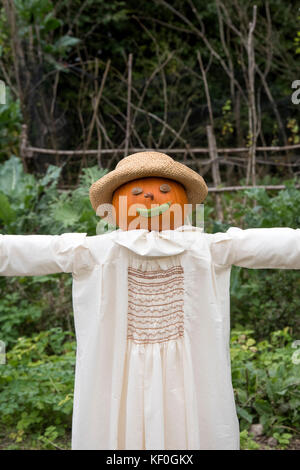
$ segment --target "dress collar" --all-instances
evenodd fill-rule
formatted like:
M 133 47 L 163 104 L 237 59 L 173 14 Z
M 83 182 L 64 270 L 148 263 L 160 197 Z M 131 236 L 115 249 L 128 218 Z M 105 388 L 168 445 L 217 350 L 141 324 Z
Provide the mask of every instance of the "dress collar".
M 165 230 L 160 232 L 156 231 L 150 231 L 146 229 L 141 229 L 125 231 L 121 229 L 116 230 L 110 234 L 114 242 L 125 247 L 139 255 L 146 256 L 169 256 L 179 254 L 186 250 L 194 237 L 194 232 L 202 233 L 204 228 L 196 227 L 189 225 L 184 225 L 172 230 Z

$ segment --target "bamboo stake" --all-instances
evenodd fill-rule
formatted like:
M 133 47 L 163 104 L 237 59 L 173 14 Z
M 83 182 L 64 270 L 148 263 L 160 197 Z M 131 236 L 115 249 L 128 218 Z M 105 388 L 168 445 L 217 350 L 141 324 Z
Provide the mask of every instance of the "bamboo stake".
M 233 186 L 220 188 L 212 187 L 208 187 L 208 191 L 211 192 L 227 192 L 243 190 L 251 189 L 255 189 L 276 190 L 281 190 L 286 189 L 286 185 L 261 185 L 259 186 Z M 296 184 L 295 186 L 296 188 L 300 188 L 300 184 Z
M 89 129 L 89 130 L 85 147 L 88 148 L 89 146 L 92 134 L 96 120 L 97 113 L 104 87 L 109 69 L 110 68 L 111 60 L 108 60 L 106 64 L 105 70 L 102 78 L 100 88 L 96 97 L 96 99 L 93 108 L 93 114 Z
M 128 156 L 128 151 L 130 135 L 131 121 L 131 100 L 132 78 L 132 64 L 133 54 L 131 53 L 129 54 L 128 63 L 128 81 L 127 102 L 127 108 L 126 127 L 125 146 L 124 153 L 124 157 Z
M 252 184 L 255 185 L 256 181 L 255 161 L 256 155 L 257 127 L 257 119 L 255 99 L 255 57 L 253 41 L 253 35 L 256 24 L 256 19 L 257 7 L 258 6 L 254 5 L 253 10 L 253 18 L 249 25 L 249 30 L 247 46 L 248 60 L 248 76 L 249 88 L 248 92 L 249 98 L 249 136 L 251 144 L 249 148 L 249 163 L 247 171 L 246 181 L 248 183 L 251 175 Z
M 216 142 L 212 126 L 206 126 L 208 141 L 210 151 L 210 155 L 212 174 L 213 181 L 216 186 L 220 185 L 221 181 L 219 167 L 218 156 Z M 220 196 L 216 193 L 216 208 L 218 220 L 223 221 L 223 214 L 221 201 Z
M 205 92 L 209 115 L 210 124 L 206 128 L 209 148 L 209 152 L 210 158 L 212 162 L 211 166 L 213 182 L 217 187 L 221 182 L 219 167 L 218 156 L 216 141 L 214 133 L 214 123 L 212 107 L 206 73 L 202 60 L 201 54 L 199 50 L 197 52 L 197 56 L 203 80 Z M 219 195 L 217 193 L 216 198 L 216 206 L 217 216 L 220 221 L 223 221 L 223 214 L 221 200 Z
M 208 187 L 208 192 L 218 192 L 216 193 L 228 192 L 241 191 L 249 189 L 255 189 L 276 190 L 282 190 L 286 189 L 286 186 L 282 185 L 264 185 L 254 186 L 250 185 L 252 186 L 233 186 L 220 188 L 212 187 Z M 71 185 L 61 185 L 61 188 L 65 188 L 63 189 L 59 189 L 59 191 L 63 192 L 69 189 L 73 189 L 77 186 Z M 296 184 L 294 188 L 300 188 L 300 184 Z
M 24 172 L 27 172 L 26 156 L 27 144 L 27 128 L 26 124 L 23 124 L 21 129 L 20 144 L 20 154 L 22 161 Z
M 57 153 L 61 155 L 81 155 L 84 153 L 88 155 L 97 155 L 99 150 L 86 150 L 82 149 L 78 150 L 55 150 L 51 149 L 28 146 L 26 150 L 32 153 L 49 154 L 49 155 Z M 163 153 L 180 153 L 185 154 L 187 150 L 186 148 L 171 148 L 173 149 L 165 148 L 139 148 L 133 147 L 128 149 L 131 153 L 142 151 L 155 151 Z M 300 149 L 300 143 L 295 145 L 278 146 L 264 147 L 256 147 L 256 150 L 260 152 L 280 152 L 286 150 L 296 150 Z M 247 153 L 249 150 L 248 146 L 243 148 L 218 148 L 218 154 L 239 153 Z M 102 154 L 108 154 L 117 153 L 124 154 L 124 149 L 122 148 L 102 149 Z M 189 152 L 201 154 L 209 154 L 209 147 L 205 148 L 188 148 Z
M 207 103 L 209 114 L 209 118 L 211 127 L 213 128 L 214 123 L 213 122 L 213 115 L 211 102 L 208 84 L 205 70 L 203 64 L 201 55 L 200 51 L 197 51 L 197 56 L 200 68 L 202 75 Z

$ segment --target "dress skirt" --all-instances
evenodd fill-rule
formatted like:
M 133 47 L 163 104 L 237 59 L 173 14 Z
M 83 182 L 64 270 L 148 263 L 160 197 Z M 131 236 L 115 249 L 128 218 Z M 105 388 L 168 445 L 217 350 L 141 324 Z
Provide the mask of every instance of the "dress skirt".
M 196 397 L 189 343 L 188 339 L 184 333 L 184 307 L 183 303 L 184 275 L 180 262 L 180 258 L 176 256 L 158 259 L 140 259 L 133 255 L 128 270 L 128 319 L 127 344 L 119 418 L 118 449 L 123 450 L 168 449 L 199 449 L 199 439 Z

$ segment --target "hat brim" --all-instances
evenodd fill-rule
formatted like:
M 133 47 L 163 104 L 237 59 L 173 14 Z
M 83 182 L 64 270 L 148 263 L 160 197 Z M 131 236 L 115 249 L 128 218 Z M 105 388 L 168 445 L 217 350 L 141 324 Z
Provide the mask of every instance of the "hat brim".
M 117 188 L 126 183 L 140 178 L 157 176 L 171 179 L 180 183 L 184 186 L 188 199 L 188 203 L 192 205 L 194 210 L 196 204 L 202 203 L 208 194 L 208 189 L 203 177 L 185 165 L 175 161 L 171 158 L 163 154 L 166 158 L 160 159 L 155 157 L 155 165 L 151 158 L 140 158 L 137 164 L 130 162 L 124 162 L 128 157 L 123 159 L 122 164 L 92 184 L 89 191 L 90 199 L 93 208 L 96 212 L 100 204 L 111 204 L 114 192 Z M 158 154 L 158 152 L 153 152 L 153 154 Z

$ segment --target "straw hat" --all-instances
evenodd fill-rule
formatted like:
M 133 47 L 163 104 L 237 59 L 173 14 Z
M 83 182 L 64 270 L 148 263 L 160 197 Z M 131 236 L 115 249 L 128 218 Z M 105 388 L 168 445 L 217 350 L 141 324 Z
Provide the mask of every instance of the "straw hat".
M 207 196 L 208 190 L 205 181 L 200 175 L 183 164 L 175 161 L 169 156 L 165 154 L 153 151 L 146 151 L 133 154 L 120 160 L 115 169 L 102 177 L 91 185 L 89 192 L 90 199 L 93 209 L 97 211 L 98 206 L 104 204 L 111 204 L 114 191 L 122 185 L 130 181 L 140 178 L 157 176 L 172 179 L 182 184 L 186 191 L 188 202 L 193 205 L 202 203 Z

